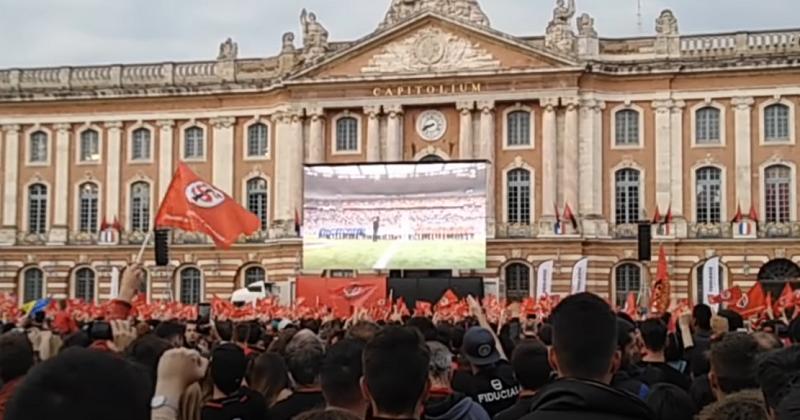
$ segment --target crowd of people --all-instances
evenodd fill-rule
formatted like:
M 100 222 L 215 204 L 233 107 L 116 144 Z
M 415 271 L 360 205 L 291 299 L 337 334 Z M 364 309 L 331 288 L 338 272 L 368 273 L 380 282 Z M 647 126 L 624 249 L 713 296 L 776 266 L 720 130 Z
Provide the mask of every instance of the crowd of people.
M 142 268 L 134 263 L 123 272 L 119 295 L 102 318 L 86 323 L 31 314 L 22 322 L 4 322 L 0 341 L 0 420 L 61 419 L 180 420 L 356 420 L 360 419 L 495 420 L 605 419 L 658 420 L 800 419 L 800 320 L 765 322 L 754 332 L 737 313 L 700 304 L 671 324 L 669 313 L 641 320 L 614 311 L 605 300 L 588 292 L 567 296 L 546 316 L 528 316 L 511 305 L 499 319 L 488 319 L 482 305 L 468 297 L 468 317 L 393 313 L 388 319 L 373 321 L 360 310 L 347 320 L 334 318 L 229 320 L 219 317 L 195 321 L 166 320 L 139 322 L 131 317 L 131 304 L 143 278 Z

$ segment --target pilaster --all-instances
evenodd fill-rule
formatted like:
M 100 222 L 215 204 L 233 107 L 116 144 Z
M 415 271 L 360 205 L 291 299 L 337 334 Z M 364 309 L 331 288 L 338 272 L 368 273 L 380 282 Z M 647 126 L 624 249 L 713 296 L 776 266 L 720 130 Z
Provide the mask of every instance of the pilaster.
M 52 195 L 54 203 L 54 211 L 53 222 L 49 233 L 48 244 L 56 245 L 65 244 L 67 240 L 67 220 L 69 196 L 69 187 L 70 165 L 69 156 L 71 129 L 71 124 L 58 124 L 54 126 L 56 132 L 55 151 L 55 181 L 54 190 Z
M 386 162 L 399 162 L 403 160 L 402 117 L 403 110 L 401 105 L 384 106 L 384 110 L 387 115 L 387 139 L 386 150 L 384 156 Z
M 735 107 L 735 185 L 734 187 L 737 194 L 737 203 L 744 211 L 754 204 L 752 197 L 752 159 L 751 144 L 752 134 L 751 130 L 752 108 L 755 102 L 753 97 L 734 97 L 731 104 Z
M 15 241 L 17 226 L 17 208 L 19 207 L 18 194 L 19 168 L 20 125 L 2 125 L 5 145 L 4 150 L 4 181 L 2 203 L 3 203 L 2 226 L 0 226 L 0 245 L 12 245 Z
M 463 101 L 457 103 L 456 107 L 459 112 L 460 116 L 459 147 L 459 158 L 465 160 L 474 159 L 473 146 L 474 142 L 473 135 L 473 111 L 475 107 L 474 101 Z
M 563 103 L 566 109 L 565 112 L 565 126 L 563 144 L 564 149 L 562 166 L 563 170 L 562 176 L 565 200 L 574 211 L 580 212 L 580 207 L 578 202 L 579 168 L 578 116 L 578 98 L 564 98 Z
M 558 184 L 557 163 L 557 135 L 556 108 L 558 105 L 558 98 L 543 98 L 540 100 L 543 110 L 543 122 L 542 133 L 543 137 L 542 154 L 542 171 L 543 175 L 542 186 L 542 213 L 543 217 L 553 219 L 555 218 L 556 193 L 556 185 Z
M 159 171 L 158 190 L 159 194 L 155 201 L 160 203 L 161 199 L 165 196 L 173 175 L 173 145 L 174 141 L 173 137 L 175 122 L 172 120 L 161 120 L 157 122 L 159 129 Z
M 496 168 L 495 155 L 495 119 L 494 111 L 495 105 L 494 101 L 479 101 L 477 105 L 480 115 L 480 130 L 479 134 L 481 147 L 480 154 L 480 158 L 488 161 L 487 184 L 487 188 L 486 192 L 487 196 L 486 210 L 487 228 L 487 238 L 495 238 L 496 215 L 495 206 L 496 196 L 495 192 L 496 188 L 495 175 Z
M 227 194 L 233 197 L 234 183 L 234 131 L 233 126 L 236 120 L 232 117 L 224 117 L 220 118 L 215 118 L 210 121 L 213 127 L 213 141 L 212 148 L 213 152 L 212 167 L 212 183 Z
M 673 103 L 671 100 L 660 100 L 652 102 L 652 105 L 655 110 L 655 164 L 656 204 L 661 212 L 665 212 L 667 208 L 671 205 L 671 196 L 672 192 L 671 187 L 671 150 L 672 146 L 671 129 L 671 110 Z M 649 214 L 654 210 L 646 209 Z M 643 142 L 647 140 L 642 139 Z
M 381 105 L 372 105 L 370 106 L 365 106 L 364 111 L 367 121 L 367 134 L 366 157 L 368 162 L 379 162 L 381 158 L 380 129 L 380 121 Z
M 121 151 L 122 138 L 121 131 L 123 125 L 121 121 L 105 122 L 105 127 L 107 130 L 107 142 L 106 147 L 107 155 L 105 188 L 106 190 L 104 219 L 110 224 L 114 219 L 119 217 L 120 193 Z
M 313 164 L 323 163 L 325 160 L 324 135 L 324 109 L 317 107 L 313 107 L 306 110 L 307 115 L 310 121 L 309 124 L 309 142 L 307 162 Z

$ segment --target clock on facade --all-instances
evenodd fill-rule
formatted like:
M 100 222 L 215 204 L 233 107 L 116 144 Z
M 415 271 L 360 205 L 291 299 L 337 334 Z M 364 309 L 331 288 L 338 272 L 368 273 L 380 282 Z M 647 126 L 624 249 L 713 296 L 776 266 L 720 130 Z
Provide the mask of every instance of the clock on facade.
M 437 110 L 429 110 L 422 112 L 418 118 L 416 126 L 418 134 L 423 140 L 430 141 L 437 141 L 441 139 L 447 130 L 447 121 L 445 115 L 441 112 Z

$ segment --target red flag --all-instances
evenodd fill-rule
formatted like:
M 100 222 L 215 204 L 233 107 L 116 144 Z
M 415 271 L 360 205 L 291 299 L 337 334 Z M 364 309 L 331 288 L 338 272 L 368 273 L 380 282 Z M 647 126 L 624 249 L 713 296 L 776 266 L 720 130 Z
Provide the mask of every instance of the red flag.
M 749 211 L 749 216 L 748 216 L 751 221 L 758 222 L 758 214 L 757 214 L 755 206 L 751 204 L 750 213 Z
M 356 308 L 361 308 L 365 307 L 368 301 L 373 298 L 373 294 L 378 289 L 377 285 L 364 282 L 351 282 L 351 283 L 341 286 L 333 290 L 332 291 L 334 295 L 347 301 L 348 304 Z
M 117 217 L 116 215 L 114 218 L 113 224 L 112 222 L 111 227 L 121 234 L 122 231 L 122 226 Z
M 709 302 L 713 304 L 725 304 L 726 306 L 730 306 L 738 302 L 741 297 L 743 293 L 738 285 L 731 288 L 722 291 L 720 295 L 713 296 L 709 296 Z
M 536 313 L 537 306 L 536 303 L 535 298 L 531 297 L 527 297 L 523 299 L 522 304 L 522 308 L 523 312 L 527 315 L 532 315 Z
M 101 232 L 107 230 L 109 227 L 109 225 L 105 218 L 106 217 L 104 217 L 100 225 L 100 227 L 99 229 Z
M 624 312 L 629 315 L 632 319 L 636 320 L 638 316 L 638 312 L 636 296 L 635 292 L 629 292 L 627 295 L 625 305 L 623 309 Z
M 737 210 L 731 221 L 732 224 L 736 224 L 740 223 L 743 217 L 740 204 L 737 204 Z
M 180 164 L 175 174 L 159 210 L 155 222 L 156 228 L 177 228 L 190 232 L 200 232 L 210 236 L 218 247 L 227 249 L 243 234 L 249 235 L 259 230 L 261 226 L 257 216 L 243 208 L 229 196 L 217 188 L 201 179 L 185 164 Z
M 655 210 L 654 216 L 652 220 L 652 224 L 660 224 L 662 219 L 658 205 Z
M 416 303 L 414 316 L 428 316 L 432 315 L 432 307 L 431 303 L 417 299 Z
M 670 304 L 671 296 L 670 297 L 671 290 L 667 267 L 667 263 L 665 251 L 662 244 L 659 249 L 659 255 L 656 278 L 652 288 L 650 300 L 650 310 L 651 314 L 660 314 L 665 313 Z
M 445 310 L 456 304 L 459 300 L 457 295 L 450 289 L 448 289 L 439 301 L 435 306 L 436 310 Z
M 745 319 L 758 315 L 766 308 L 766 298 L 761 283 L 757 282 L 755 286 L 750 289 L 747 294 L 743 294 L 731 309 L 739 313 Z
M 781 294 L 775 304 L 776 311 L 779 313 L 788 308 L 794 307 L 795 303 L 795 299 L 794 292 L 791 286 L 787 282 L 783 289 Z
M 574 230 L 577 231 L 578 227 L 578 223 L 576 218 L 573 213 L 568 203 L 566 203 L 565 206 L 564 215 L 564 219 L 570 221 Z
M 663 223 L 667 225 L 671 224 L 673 220 L 673 214 L 671 208 L 671 203 L 670 205 L 664 219 Z
M 403 297 L 402 296 L 397 299 L 397 301 L 396 308 L 398 313 L 402 316 L 409 316 L 410 314 L 410 310 L 409 310 L 405 301 Z

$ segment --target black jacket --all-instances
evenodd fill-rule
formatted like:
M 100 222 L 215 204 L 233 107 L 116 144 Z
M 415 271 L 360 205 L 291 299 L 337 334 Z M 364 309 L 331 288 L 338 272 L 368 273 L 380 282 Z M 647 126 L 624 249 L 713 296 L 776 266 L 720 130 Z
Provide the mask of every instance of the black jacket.
M 489 416 L 483 408 L 463 393 L 456 392 L 446 395 L 441 395 L 431 396 L 424 404 L 424 420 L 490 420 Z
M 561 379 L 549 385 L 539 392 L 532 403 L 529 413 L 522 420 L 652 420 L 655 416 L 645 403 L 632 394 L 618 390 L 597 382 L 572 379 Z

